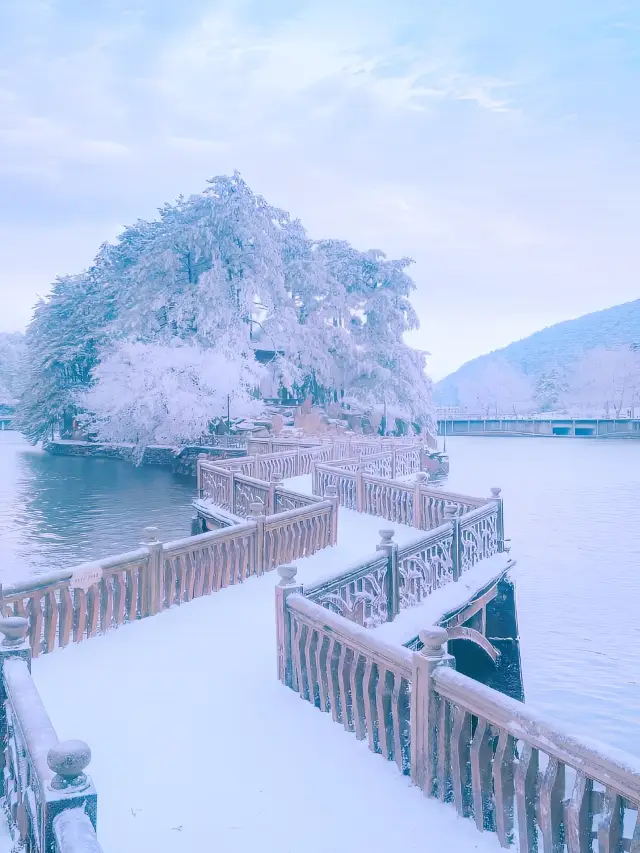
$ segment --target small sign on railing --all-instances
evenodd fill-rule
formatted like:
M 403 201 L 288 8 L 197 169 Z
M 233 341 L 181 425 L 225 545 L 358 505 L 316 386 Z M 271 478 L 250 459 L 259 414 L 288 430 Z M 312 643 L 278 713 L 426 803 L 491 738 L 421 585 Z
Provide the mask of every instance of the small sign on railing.
M 78 571 L 74 572 L 70 579 L 70 586 L 76 589 L 80 589 L 86 592 L 94 585 L 98 583 L 103 577 L 102 569 L 98 567 L 94 568 L 79 569 Z

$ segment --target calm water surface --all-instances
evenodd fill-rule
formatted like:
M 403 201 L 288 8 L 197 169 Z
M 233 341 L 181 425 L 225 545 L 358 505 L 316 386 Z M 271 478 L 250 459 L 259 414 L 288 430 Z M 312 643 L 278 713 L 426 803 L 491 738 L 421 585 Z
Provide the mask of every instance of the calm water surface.
M 491 486 L 502 486 L 505 503 L 505 526 L 517 564 L 515 571 L 527 701 L 569 723 L 573 729 L 640 754 L 640 443 L 553 439 L 470 438 L 458 437 L 447 441 L 451 462 L 450 489 L 487 496 Z M 188 534 L 196 482 L 154 467 L 137 469 L 125 462 L 50 457 L 29 447 L 16 433 L 0 433 L 0 580 L 5 582 L 37 572 L 68 567 L 85 559 L 113 554 L 138 546 L 143 526 L 155 524 L 165 540 Z
M 143 537 L 143 527 L 153 525 L 160 529 L 160 538 L 166 540 L 186 536 L 190 533 L 191 503 L 195 495 L 195 479 L 173 476 L 169 471 L 155 467 L 136 468 L 124 461 L 50 456 L 27 444 L 17 432 L 0 431 L 0 582 L 5 583 L 33 574 L 71 567 L 82 561 L 124 552 L 138 547 Z

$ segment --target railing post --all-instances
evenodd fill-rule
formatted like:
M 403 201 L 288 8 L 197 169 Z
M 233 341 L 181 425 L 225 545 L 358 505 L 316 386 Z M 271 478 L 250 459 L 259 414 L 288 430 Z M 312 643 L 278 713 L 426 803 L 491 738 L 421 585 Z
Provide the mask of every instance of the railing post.
M 292 652 L 292 642 L 291 619 L 287 606 L 287 597 L 294 593 L 303 594 L 303 586 L 296 584 L 297 567 L 293 565 L 284 565 L 277 568 L 280 580 L 275 588 L 276 610 L 277 662 L 278 679 L 286 686 L 293 689 L 297 689 L 293 667 Z
M 276 492 L 277 486 L 281 484 L 283 479 L 282 474 L 273 472 L 270 476 L 267 514 L 275 514 L 276 510 Z
M 388 564 L 386 576 L 387 620 L 389 622 L 393 621 L 400 611 L 399 593 L 398 552 L 398 544 L 392 541 L 395 531 L 392 529 L 383 529 L 379 531 L 381 537 L 381 541 L 377 546 L 377 550 L 386 551 L 388 558 Z
M 192 516 L 191 523 L 191 536 L 199 535 L 203 533 L 202 519 L 197 515 Z
M 250 504 L 249 509 L 250 514 L 249 518 L 256 523 L 256 527 L 255 574 L 260 577 L 264 572 L 264 532 L 265 522 L 264 505 L 259 500 Z
M 6 711 L 6 693 L 4 679 L 4 664 L 7 659 L 17 657 L 25 661 L 30 671 L 32 654 L 28 640 L 29 622 L 25 617 L 6 617 L 0 619 L 0 633 L 4 634 L 4 639 L 0 645 L 0 797 L 4 797 L 6 793 L 5 788 L 5 775 L 4 770 L 8 745 L 8 735 Z
M 325 490 L 325 499 L 332 501 L 332 520 L 331 543 L 334 547 L 337 543 L 338 539 L 338 525 L 339 503 L 339 499 L 337 486 L 333 485 L 328 485 Z
M 501 492 L 501 488 L 497 487 L 491 487 L 491 499 L 496 502 L 498 506 L 497 515 L 497 528 L 498 550 L 499 553 L 504 552 L 504 527 L 503 504 L 503 500 L 500 496 Z
M 461 572 L 461 556 L 460 521 L 458 515 L 458 509 L 454 506 L 450 505 L 445 507 L 444 513 L 446 521 L 450 522 L 452 526 L 452 544 L 451 551 L 452 569 L 453 581 L 459 580 Z
M 47 755 L 47 764 L 54 774 L 50 783 L 50 793 L 44 805 L 42 851 L 57 850 L 54 821 L 62 812 L 72 809 L 80 809 L 88 816 L 95 831 L 97 819 L 97 794 L 90 778 L 84 773 L 91 760 L 91 750 L 85 742 L 78 740 L 72 740 L 59 743 L 50 749 Z
M 163 544 L 158 538 L 158 527 L 150 526 L 144 528 L 144 545 L 148 548 L 149 556 L 148 574 L 146 588 L 145 600 L 143 603 L 141 617 L 154 615 L 162 610 L 163 592 Z
M 356 496 L 356 512 L 364 512 L 364 493 L 363 470 L 363 463 L 361 460 L 357 466 L 355 474 Z
M 413 501 L 413 526 L 419 529 L 428 529 L 422 527 L 422 501 L 421 492 L 422 486 L 426 485 L 429 476 L 423 471 L 415 473 L 415 479 Z
M 428 796 L 434 796 L 437 776 L 437 754 L 439 698 L 432 687 L 431 677 L 435 669 L 440 666 L 455 666 L 454 658 L 445 651 L 448 638 L 446 629 L 439 627 L 434 627 L 421 631 L 419 636 L 424 648 L 419 652 L 414 652 L 412 659 L 410 771 L 412 781 Z
M 203 453 L 198 454 L 196 465 L 197 485 L 197 494 L 199 499 L 203 498 L 202 476 L 201 469 L 201 465 L 203 461 L 207 459 L 207 455 Z

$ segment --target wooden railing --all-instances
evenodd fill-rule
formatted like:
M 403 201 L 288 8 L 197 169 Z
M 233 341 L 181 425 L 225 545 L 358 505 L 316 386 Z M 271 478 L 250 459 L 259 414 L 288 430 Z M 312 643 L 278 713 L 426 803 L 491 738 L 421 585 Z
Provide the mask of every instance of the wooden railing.
M 5 636 L 0 648 L 0 733 L 4 768 L 0 783 L 0 794 L 14 843 L 13 850 L 28 853 L 102 853 L 96 834 L 97 795 L 91 781 L 84 772 L 91 759 L 90 747 L 80 741 L 60 742 L 32 679 L 30 670 L 31 656 L 26 637 L 28 626 L 26 618 L 0 619 L 0 632 Z
M 640 759 L 595 743 L 582 741 L 528 707 L 454 670 L 455 660 L 445 651 L 449 633 L 439 626 L 420 632 L 422 650 L 414 653 L 399 645 L 383 642 L 371 631 L 311 601 L 295 581 L 296 567 L 280 567 L 281 582 L 276 589 L 277 663 L 279 680 L 361 739 L 367 739 L 370 749 L 392 762 L 430 797 L 454 803 L 460 815 L 473 819 L 479 831 L 495 831 L 503 848 L 517 840 L 520 853 L 615 853 L 640 851 Z
M 453 661 L 446 653 L 447 632 L 443 629 L 433 629 L 421 635 L 425 648 L 414 656 L 412 708 L 416 715 L 415 728 L 420 728 L 422 735 L 419 746 L 413 751 L 415 780 L 428 795 L 454 803 L 460 815 L 473 818 L 479 831 L 495 831 L 503 848 L 517 840 L 520 853 L 562 853 L 592 853 L 594 840 L 599 853 L 616 853 L 640 850 L 640 760 L 602 744 L 581 741 L 552 720 L 454 670 Z
M 413 483 L 393 479 L 388 476 L 388 470 L 395 470 L 398 453 L 402 453 L 402 470 L 406 470 L 417 462 L 419 451 L 395 451 L 396 460 L 391 467 L 391 457 L 381 454 L 370 457 L 370 463 L 365 460 L 350 459 L 314 465 L 312 491 L 316 494 L 324 494 L 328 486 L 336 487 L 341 506 L 383 518 L 393 522 L 428 530 L 443 525 L 449 510 L 455 510 L 456 515 L 463 515 L 495 501 L 500 502 L 500 489 L 492 489 L 492 496 L 487 499 L 456 494 L 429 487 L 427 483 L 427 474 L 418 470 L 410 472 L 415 474 Z M 382 473 L 367 473 L 368 464 L 373 468 L 383 466 Z
M 146 528 L 147 545 L 137 551 L 81 565 L 69 571 L 39 576 L 30 581 L 0 588 L 0 614 L 4 616 L 25 616 L 28 620 L 30 645 L 34 657 L 136 620 L 150 616 L 170 607 L 242 582 L 251 575 L 260 575 L 281 563 L 306 557 L 337 542 L 338 504 L 335 495 L 321 501 L 290 492 L 285 499 L 297 506 L 265 516 L 260 502 L 249 506 L 250 518 L 246 523 L 164 544 L 157 540 L 157 528 Z
M 458 580 L 462 574 L 482 560 L 504 550 L 500 521 L 501 507 L 500 501 L 494 501 L 460 518 L 452 517 L 442 525 L 400 547 L 393 540 L 394 530 L 380 530 L 381 540 L 377 552 L 329 579 L 305 588 L 305 595 L 313 601 L 362 626 L 371 628 L 394 619 L 399 612 L 420 603 L 437 589 Z
M 408 772 L 409 765 L 411 652 L 400 646 L 385 644 L 377 639 L 374 632 L 362 628 L 323 608 L 296 592 L 296 586 L 276 587 L 278 623 L 278 672 L 281 680 L 322 711 L 327 712 L 360 740 L 368 739 L 370 749 L 396 761 L 401 772 Z

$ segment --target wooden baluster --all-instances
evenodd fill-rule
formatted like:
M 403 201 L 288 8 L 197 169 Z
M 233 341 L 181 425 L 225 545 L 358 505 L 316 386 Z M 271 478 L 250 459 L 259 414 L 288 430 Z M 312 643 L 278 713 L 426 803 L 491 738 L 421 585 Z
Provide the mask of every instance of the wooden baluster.
M 112 585 L 113 575 L 107 575 L 102 578 L 94 589 L 96 590 L 96 615 L 98 619 L 101 632 L 106 632 L 112 627 L 113 615 L 113 589 Z
M 364 671 L 363 688 L 364 707 L 369 747 L 374 752 L 380 752 L 378 742 L 378 719 L 376 701 L 376 688 L 378 676 L 378 668 L 371 658 L 367 657 Z
M 97 585 L 93 584 L 87 592 L 87 636 L 92 637 L 98 633 L 100 611 L 99 590 Z
M 292 660 L 292 689 L 297 690 L 302 698 L 304 686 L 303 678 L 302 663 L 300 651 L 301 645 L 301 624 L 292 614 L 291 619 L 291 638 Z
M 505 848 L 510 847 L 513 832 L 514 778 L 514 757 L 515 743 L 513 738 L 506 731 L 500 730 L 493 766 L 496 830 L 500 844 Z
M 471 737 L 471 716 L 463 707 L 455 706 L 453 710 L 453 719 L 451 730 L 450 750 L 451 758 L 451 773 L 453 796 L 457 811 L 461 816 L 466 817 L 471 814 L 471 796 L 469 780 L 469 757 Z
M 443 803 L 449 800 L 451 792 L 451 760 L 450 749 L 452 724 L 450 703 L 443 697 L 439 697 L 437 704 L 437 749 L 436 776 L 437 796 Z
M 341 704 L 342 723 L 346 731 L 352 732 L 355 730 L 354 723 L 354 714 L 352 705 L 353 699 L 351 692 L 351 674 L 356 664 L 353 651 L 344 644 L 342 644 L 338 666 L 338 673 L 340 686 Z M 352 697 L 352 701 L 350 702 L 350 697 Z
M 566 841 L 568 853 L 591 853 L 591 829 L 592 823 L 591 798 L 593 783 L 582 771 L 578 770 L 572 794 L 566 809 Z
M 321 711 L 325 712 L 329 711 L 328 686 L 329 681 L 328 666 L 328 639 L 323 635 L 319 633 L 315 649 L 315 655 L 316 669 L 318 681 L 319 705 Z
M 479 717 L 472 741 L 470 751 L 471 776 L 473 807 L 475 822 L 479 831 L 488 830 L 495 830 L 495 821 L 493 797 L 492 769 L 493 749 L 493 739 L 490 725 L 483 719 Z
M 210 546 L 208 546 L 202 550 L 201 564 L 201 568 L 203 575 L 202 595 L 210 595 L 213 591 L 215 576 L 214 561 L 215 549 Z
M 81 642 L 84 638 L 87 622 L 87 596 L 84 590 L 80 589 L 74 589 L 74 609 L 75 613 L 74 626 L 74 642 Z
M 42 646 L 43 618 L 41 600 L 42 602 L 42 594 L 34 591 L 28 599 L 27 616 L 29 620 L 30 632 L 30 638 L 33 657 L 37 657 L 41 652 Z
M 528 744 L 524 743 L 514 776 L 514 782 L 518 820 L 519 847 L 520 853 L 537 853 L 538 845 L 536 822 L 537 783 L 539 768 L 539 751 Z
M 114 609 L 115 625 L 119 626 L 123 624 L 125 619 L 126 601 L 126 579 L 124 571 L 120 570 L 114 574 Z
M 221 588 L 222 582 L 223 562 L 220 544 L 214 542 L 211 546 L 210 553 L 212 580 L 212 592 L 218 592 Z
M 139 584 L 138 577 L 138 571 L 135 567 L 127 572 L 127 619 L 130 623 L 137 619 L 138 607 L 138 588 Z
M 184 555 L 185 571 L 185 600 L 190 601 L 194 599 L 195 571 L 193 553 L 187 553 Z
M 562 853 L 564 846 L 563 803 L 565 792 L 565 765 L 554 757 L 550 757 L 540 786 L 539 801 L 539 817 L 544 853 Z
M 58 607 L 55 592 L 52 590 L 45 595 L 45 611 L 44 652 L 50 652 L 54 650 L 59 618 Z
M 320 690 L 319 684 L 320 680 L 316 660 L 316 651 L 318 643 L 321 642 L 318 632 L 315 628 L 307 626 L 307 637 L 304 652 L 308 676 L 309 696 L 309 701 L 317 707 L 321 707 L 319 702 Z
M 354 660 L 351 670 L 351 688 L 354 730 L 357 739 L 364 740 L 367 732 L 366 725 L 364 676 L 366 663 L 366 658 L 362 655 L 354 651 Z
M 598 853 L 620 853 L 623 834 L 623 805 L 621 797 L 614 790 L 607 790 L 605 794 L 602 815 L 598 825 L 597 835 L 598 845 Z
M 330 638 L 326 657 L 328 682 L 328 698 L 332 717 L 334 722 L 340 722 L 342 707 L 344 703 L 344 699 L 340 689 L 339 666 L 342 650 L 341 646 L 334 638 Z
M 64 648 L 70 642 L 71 638 L 74 620 L 74 609 L 70 589 L 67 583 L 60 591 L 60 613 L 58 641 L 60 648 Z
M 193 590 L 194 598 L 202 597 L 204 584 L 204 567 L 205 563 L 204 558 L 204 553 L 201 547 L 192 553 L 192 557 L 194 576 L 194 585 Z
M 307 638 L 307 634 L 312 633 L 312 629 L 300 622 L 297 642 L 296 643 L 296 651 L 298 655 L 299 670 L 298 675 L 299 694 L 302 699 L 313 702 L 313 687 L 310 680 L 308 660 L 305 653 Z
M 407 687 L 407 683 L 396 671 L 393 675 L 393 689 L 391 701 L 391 712 L 393 732 L 393 747 L 394 759 L 401 773 L 405 773 L 405 762 L 403 752 L 403 734 L 407 716 L 408 702 Z

